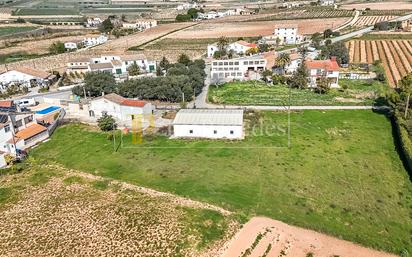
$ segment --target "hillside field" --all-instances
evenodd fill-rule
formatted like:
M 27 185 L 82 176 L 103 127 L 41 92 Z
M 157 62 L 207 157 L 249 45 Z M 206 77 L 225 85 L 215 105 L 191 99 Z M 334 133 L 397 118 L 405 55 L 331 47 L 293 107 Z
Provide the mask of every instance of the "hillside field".
M 287 223 L 309 228 L 378 249 L 389 251 L 398 254 L 405 248 L 412 253 L 412 185 L 395 148 L 390 122 L 384 115 L 367 111 L 300 111 L 291 113 L 291 147 L 288 149 L 288 116 L 286 112 L 258 112 L 244 114 L 248 133 L 244 141 L 172 140 L 160 135 L 145 135 L 142 145 L 132 145 L 131 135 L 123 137 L 123 146 L 112 143 L 105 134 L 87 126 L 72 124 L 59 128 L 49 141 L 32 150 L 31 156 L 40 163 L 56 162 L 67 167 L 172 193 L 217 205 L 246 218 L 258 215 L 270 217 Z

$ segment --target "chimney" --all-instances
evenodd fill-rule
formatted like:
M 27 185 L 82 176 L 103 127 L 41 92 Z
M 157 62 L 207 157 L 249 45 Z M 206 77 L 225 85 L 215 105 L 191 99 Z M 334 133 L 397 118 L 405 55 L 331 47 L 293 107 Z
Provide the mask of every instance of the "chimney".
M 336 61 L 337 60 L 336 56 L 331 56 L 330 60 L 331 58 L 331 61 Z
M 103 90 L 102 95 L 103 96 L 105 96 L 105 92 Z

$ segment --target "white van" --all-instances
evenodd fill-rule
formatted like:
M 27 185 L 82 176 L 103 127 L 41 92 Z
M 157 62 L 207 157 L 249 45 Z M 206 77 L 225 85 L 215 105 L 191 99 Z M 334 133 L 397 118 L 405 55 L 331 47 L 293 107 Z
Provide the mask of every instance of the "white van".
M 26 107 L 35 106 L 36 104 L 35 100 L 32 98 L 30 99 L 19 99 L 14 101 L 16 105 L 20 106 L 21 107 Z

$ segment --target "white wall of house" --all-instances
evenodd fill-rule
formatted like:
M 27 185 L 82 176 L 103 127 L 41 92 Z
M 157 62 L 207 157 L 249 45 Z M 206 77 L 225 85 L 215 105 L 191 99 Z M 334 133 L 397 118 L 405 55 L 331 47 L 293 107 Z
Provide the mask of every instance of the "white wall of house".
M 330 87 L 333 88 L 339 88 L 339 71 L 330 71 L 326 72 L 324 69 L 311 69 L 310 72 L 310 87 L 316 87 L 316 83 L 317 79 L 321 77 L 323 75 L 327 78 L 331 79 L 332 83 L 331 81 Z
M 213 82 L 221 81 L 225 81 L 235 79 L 243 80 L 248 79 L 254 79 L 247 77 L 249 71 L 253 71 L 258 72 L 256 71 L 264 70 L 267 64 L 267 60 L 263 58 L 249 57 L 251 58 L 245 57 L 241 58 L 225 60 L 216 60 L 212 61 L 211 70 L 211 77 Z
M 289 28 L 285 28 L 279 27 L 281 28 L 275 28 L 274 32 L 274 36 L 279 38 L 281 44 L 295 44 L 300 43 L 301 39 L 302 38 L 298 35 L 298 31 L 297 27 Z
M 143 107 L 126 106 L 115 103 L 103 98 L 99 98 L 101 99 L 91 100 L 89 110 L 94 112 L 94 117 L 98 118 L 102 117 L 104 112 L 105 112 L 109 115 L 113 116 L 116 120 L 121 121 L 131 121 L 131 115 L 148 115 L 152 114 L 152 106 L 149 102 Z
M 135 23 L 125 23 L 125 21 L 122 25 L 123 28 L 130 29 L 137 29 L 138 27 L 139 26 Z
M 77 43 L 73 42 L 65 42 L 64 45 L 65 49 L 69 50 L 73 50 L 78 48 Z
M 90 103 L 90 107 L 89 109 L 94 112 L 94 117 L 99 118 L 103 116 L 103 113 L 107 113 L 109 115 L 113 116 L 115 119 L 120 120 L 122 119 L 121 111 L 121 107 L 119 104 L 115 103 L 103 98 L 99 98 L 101 99 L 92 100 Z
M 149 119 L 149 115 L 153 114 L 152 113 L 152 105 L 149 103 L 148 103 L 143 107 L 123 106 L 121 106 L 121 117 L 122 121 L 126 121 L 131 120 L 132 115 L 143 115 L 143 119 L 145 120 Z
M 215 52 L 217 52 L 219 50 L 217 45 L 215 44 L 212 44 L 208 45 L 207 53 L 208 57 L 213 57 Z
M 24 144 L 19 146 L 16 148 L 24 150 L 34 146 L 35 145 L 49 138 L 49 135 L 48 130 L 45 130 L 45 131 L 34 136 L 30 138 L 24 140 L 20 140 L 19 143 L 23 143 Z
M 203 125 L 173 125 L 174 131 L 174 136 L 180 138 L 198 138 L 221 139 L 225 138 L 230 139 L 243 139 L 243 127 L 239 125 L 240 126 L 235 126 Z
M 1 154 L 0 157 L 0 168 L 3 168 L 7 166 L 7 164 L 5 160 L 5 155 L 7 154 Z
M 99 45 L 107 42 L 108 41 L 108 37 L 103 35 L 98 36 L 100 37 L 88 38 L 84 38 L 83 42 L 84 46 L 89 47 Z
M 41 78 L 35 77 L 31 75 L 23 73 L 18 71 L 12 70 L 11 70 L 4 73 L 0 74 L 0 83 L 5 84 L 12 83 L 10 82 L 23 83 L 28 83 L 32 80 L 36 80 L 43 81 L 43 79 Z

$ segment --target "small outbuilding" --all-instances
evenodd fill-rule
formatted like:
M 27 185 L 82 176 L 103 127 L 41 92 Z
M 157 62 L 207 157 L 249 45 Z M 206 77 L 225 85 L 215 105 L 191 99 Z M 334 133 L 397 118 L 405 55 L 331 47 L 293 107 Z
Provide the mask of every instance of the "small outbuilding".
M 173 122 L 174 137 L 181 138 L 198 138 L 221 139 L 244 139 L 243 126 L 243 110 L 237 109 L 182 109 L 177 114 Z

